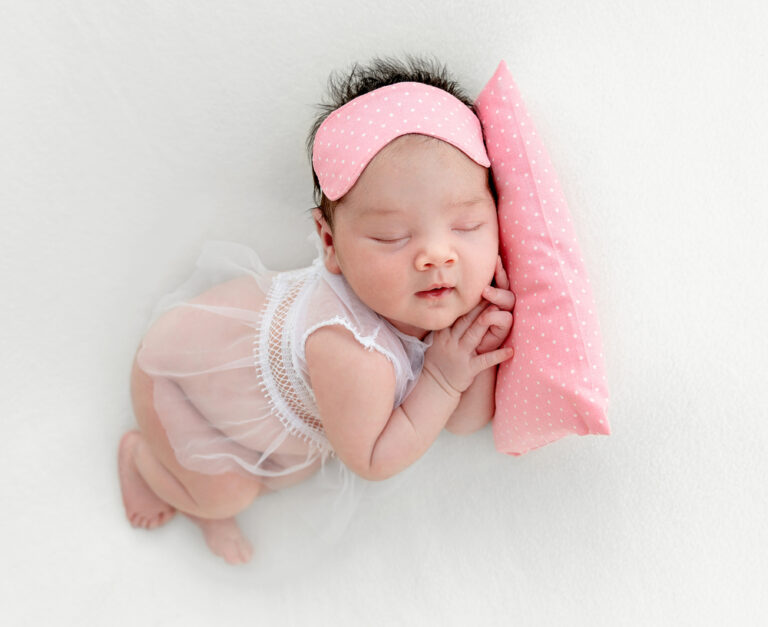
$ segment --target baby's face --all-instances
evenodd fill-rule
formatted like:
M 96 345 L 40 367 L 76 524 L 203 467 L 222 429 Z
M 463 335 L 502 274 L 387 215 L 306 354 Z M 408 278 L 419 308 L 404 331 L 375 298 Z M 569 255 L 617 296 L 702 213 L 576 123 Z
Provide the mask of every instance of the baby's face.
M 371 161 L 354 186 L 338 204 L 334 216 L 333 244 L 326 259 L 328 270 L 342 273 L 361 300 L 402 332 L 422 338 L 430 331 L 448 327 L 480 302 L 482 289 L 492 281 L 498 252 L 498 231 L 496 209 L 487 181 L 488 171 L 448 143 L 418 135 L 406 135 L 390 143 Z

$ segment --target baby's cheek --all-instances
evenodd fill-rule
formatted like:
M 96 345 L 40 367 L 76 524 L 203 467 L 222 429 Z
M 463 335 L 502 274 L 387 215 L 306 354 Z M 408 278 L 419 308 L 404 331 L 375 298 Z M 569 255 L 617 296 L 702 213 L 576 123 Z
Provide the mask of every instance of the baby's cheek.
M 485 280 L 485 276 L 478 273 L 472 282 L 471 288 L 465 293 L 464 308 L 467 310 L 462 313 L 467 313 L 473 309 L 483 301 L 482 292 L 486 285 L 490 285 L 490 278 Z
M 496 264 L 498 258 L 498 254 L 494 254 L 492 259 L 489 254 L 484 261 L 484 266 L 482 271 L 482 275 L 483 287 L 486 285 L 490 285 L 495 276 Z M 489 248 L 489 250 L 497 250 L 493 248 Z

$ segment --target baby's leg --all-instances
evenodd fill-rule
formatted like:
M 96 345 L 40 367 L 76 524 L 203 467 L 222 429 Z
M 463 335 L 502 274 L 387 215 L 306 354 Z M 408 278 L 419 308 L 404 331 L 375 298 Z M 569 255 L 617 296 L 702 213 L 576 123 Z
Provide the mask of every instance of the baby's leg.
M 153 402 L 155 385 L 174 386 L 172 382 L 165 380 L 154 381 L 134 364 L 131 382 L 134 409 L 141 432 L 130 432 L 123 437 L 119 454 L 120 476 L 127 516 L 133 525 L 153 528 L 170 519 L 175 508 L 182 511 L 201 526 L 209 546 L 213 551 L 231 563 L 247 562 L 253 549 L 239 531 L 234 520 L 235 515 L 250 505 L 263 489 L 259 481 L 232 473 L 209 475 L 193 472 L 181 466 L 177 460 L 158 417 Z M 177 411 L 197 412 L 178 389 L 180 402 L 176 406 Z M 204 420 L 200 415 L 189 418 L 195 420 Z
M 137 446 L 143 445 L 143 439 L 138 431 L 129 431 L 122 436 L 118 451 L 118 469 L 124 507 L 128 518 L 132 526 L 150 529 L 163 525 L 174 516 L 176 509 L 158 497 L 147 484 L 138 471 L 135 460 Z

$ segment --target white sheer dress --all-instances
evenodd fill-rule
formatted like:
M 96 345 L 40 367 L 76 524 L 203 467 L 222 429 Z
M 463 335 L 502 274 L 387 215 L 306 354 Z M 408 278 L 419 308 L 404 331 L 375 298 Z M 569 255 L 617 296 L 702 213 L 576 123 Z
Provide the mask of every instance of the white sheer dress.
M 138 366 L 154 380 L 154 405 L 180 464 L 192 470 L 208 474 L 236 472 L 258 477 L 270 491 L 287 487 L 322 471 L 325 488 L 331 488 L 337 518 L 347 520 L 351 514 L 354 487 L 361 481 L 338 460 L 325 434 L 312 389 L 305 357 L 306 340 L 316 329 L 337 324 L 349 330 L 365 349 L 378 351 L 392 362 L 396 377 L 395 407 L 401 403 L 418 379 L 431 336 L 422 340 L 403 334 L 361 302 L 342 276 L 329 273 L 319 259 L 307 268 L 279 273 L 266 271 L 255 252 L 244 245 L 212 241 L 205 246 L 191 277 L 177 290 L 160 301 L 137 357 Z M 360 385 L 376 385 L 375 381 L 360 381 Z

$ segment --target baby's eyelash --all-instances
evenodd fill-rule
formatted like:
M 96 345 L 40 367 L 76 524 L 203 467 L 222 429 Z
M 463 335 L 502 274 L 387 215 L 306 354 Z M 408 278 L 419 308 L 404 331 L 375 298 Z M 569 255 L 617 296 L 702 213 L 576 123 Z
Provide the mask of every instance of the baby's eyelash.
M 483 227 L 483 223 L 479 223 L 474 225 L 468 226 L 456 227 L 456 230 L 464 232 L 469 232 L 478 230 L 482 225 Z
M 377 242 L 384 243 L 395 243 L 401 241 L 407 237 L 408 236 L 402 236 L 398 237 L 390 237 L 386 238 L 374 237 L 370 238 Z

